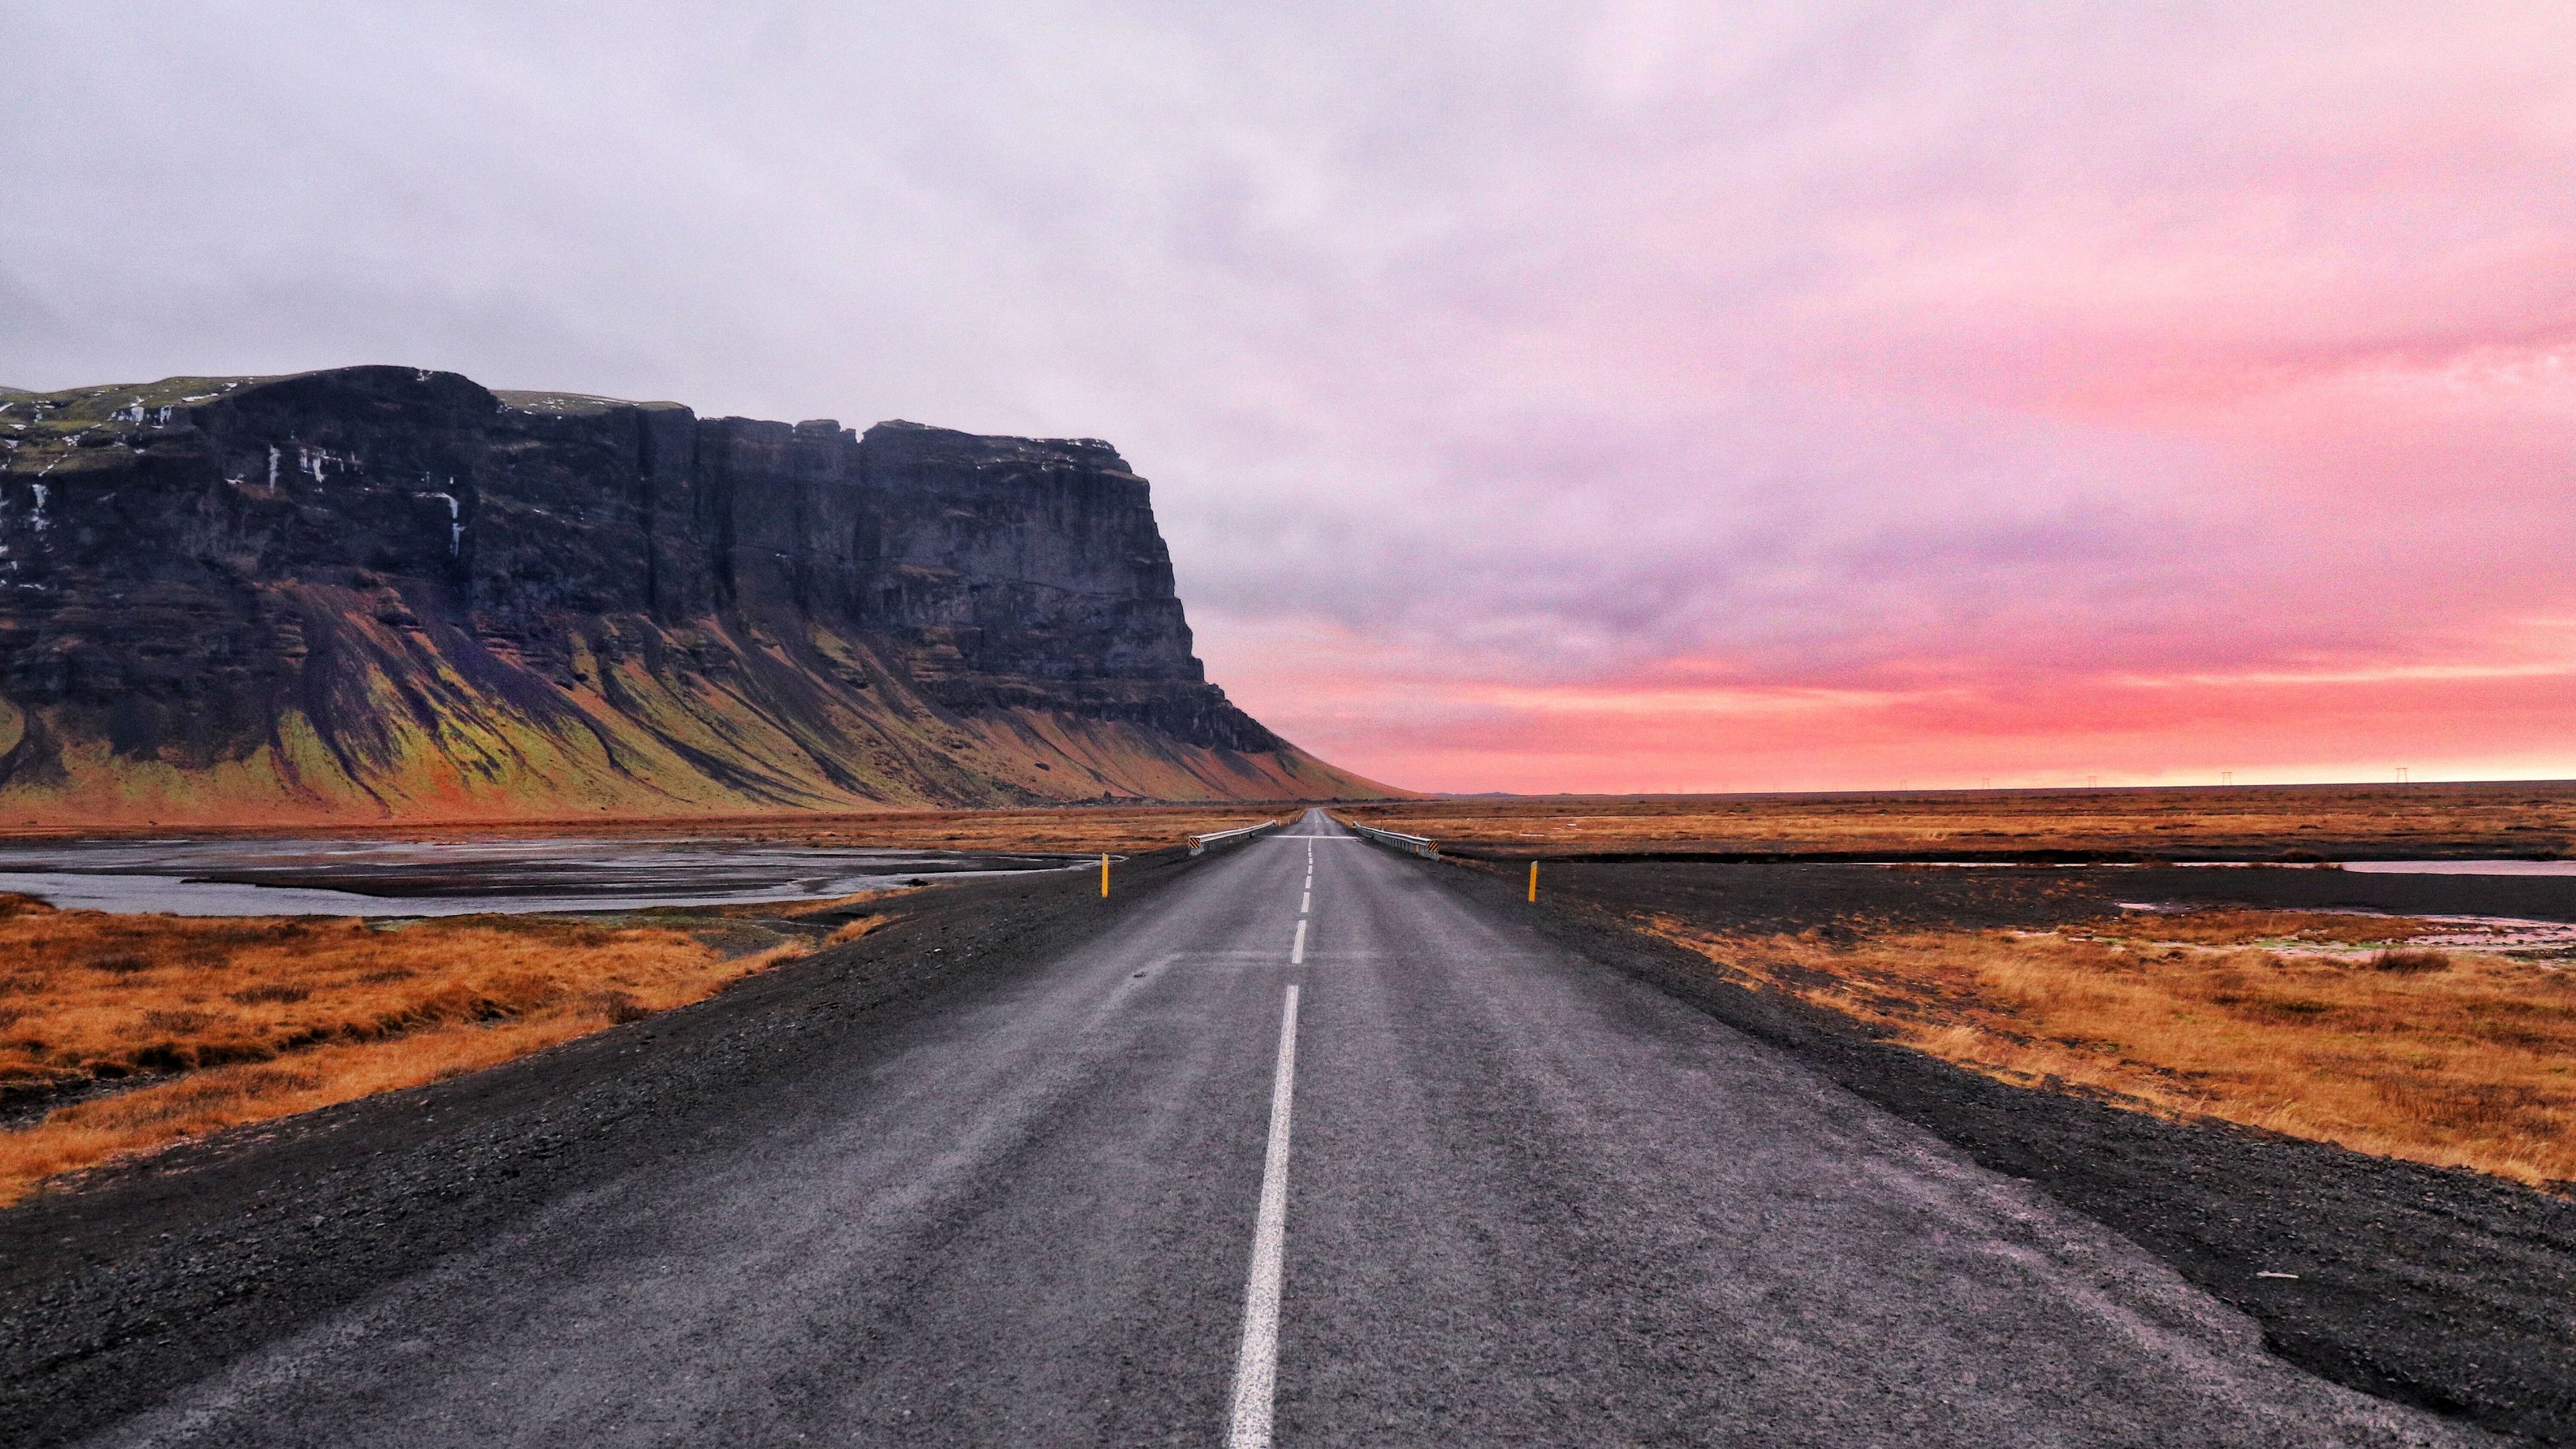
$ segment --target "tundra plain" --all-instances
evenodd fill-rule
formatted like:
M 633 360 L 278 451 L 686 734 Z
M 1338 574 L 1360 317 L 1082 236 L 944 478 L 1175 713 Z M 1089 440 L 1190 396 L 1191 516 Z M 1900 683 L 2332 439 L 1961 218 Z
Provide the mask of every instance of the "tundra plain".
M 2484 856 L 2554 858 L 2576 847 L 2576 782 L 2002 790 L 1716 796 L 1543 797 L 1484 796 L 1353 803 L 1335 812 L 1359 823 L 1435 838 L 1456 852 L 1511 858 L 1696 854 L 1738 857 L 1988 859 L 2040 854 L 2174 859 L 2259 859 L 2292 853 L 2357 858 Z

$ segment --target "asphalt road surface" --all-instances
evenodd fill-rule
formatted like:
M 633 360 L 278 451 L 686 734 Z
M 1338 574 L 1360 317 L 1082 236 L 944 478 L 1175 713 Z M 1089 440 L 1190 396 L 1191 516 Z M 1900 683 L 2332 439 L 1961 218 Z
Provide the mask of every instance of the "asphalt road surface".
M 91 1444 L 1075 1444 L 2446 1445 L 2496 1442 L 2479 1432 L 2325 1383 L 2266 1354 L 2255 1328 L 2116 1235 L 1646 986 L 1581 961 L 1430 880 L 1430 867 L 1361 843 L 1317 816 L 1211 858 L 1105 936 L 992 990 L 931 1003 L 895 1043 L 816 1077 L 797 1109 L 661 1167 L 587 1189 L 247 1357 Z

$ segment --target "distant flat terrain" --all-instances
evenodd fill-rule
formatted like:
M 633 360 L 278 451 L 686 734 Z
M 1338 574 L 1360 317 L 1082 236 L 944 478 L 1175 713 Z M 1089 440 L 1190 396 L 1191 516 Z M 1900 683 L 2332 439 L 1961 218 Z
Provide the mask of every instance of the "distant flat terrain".
M 2269 786 L 1684 796 L 1434 798 L 1353 805 L 1341 813 L 1360 822 L 1433 838 L 1452 850 L 1517 857 L 1649 853 L 1984 859 L 2044 852 L 2107 853 L 2170 859 L 2254 859 L 2298 852 L 2309 858 L 2409 858 L 2421 856 L 2560 856 L 2576 850 L 2576 781 L 2369 786 Z

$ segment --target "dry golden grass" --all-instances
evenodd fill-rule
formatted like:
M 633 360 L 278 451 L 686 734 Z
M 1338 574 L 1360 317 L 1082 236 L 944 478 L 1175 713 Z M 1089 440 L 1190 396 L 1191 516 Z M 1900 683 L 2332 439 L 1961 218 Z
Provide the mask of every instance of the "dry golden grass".
M 0 1086 L 19 1094 L 136 1084 L 54 1108 L 33 1124 L 0 1133 L 0 1205 L 20 1198 L 45 1178 L 193 1135 L 449 1077 L 711 994 L 735 979 L 812 948 L 812 940 L 736 920 L 621 926 L 548 918 L 489 916 L 429 920 L 385 930 L 351 918 L 204 919 L 53 910 L 23 897 L 0 897 Z M 830 940 L 854 939 L 891 918 L 877 914 L 842 927 Z
M 859 892 L 837 897 L 747 903 L 649 907 L 635 913 L 635 919 L 648 924 L 663 918 L 682 920 L 709 917 L 746 920 L 781 920 L 794 921 L 820 915 L 837 913 L 909 893 L 909 886 Z
M 837 945 L 856 940 L 889 923 L 893 917 L 885 915 L 873 915 L 852 920 L 835 929 L 825 940 L 826 945 Z
M 2417 938 L 2459 933 L 2458 924 L 2247 911 L 2136 917 L 2098 931 L 1897 933 L 1840 945 L 1818 936 L 1721 937 L 1660 917 L 1650 927 L 1697 950 L 1738 979 L 1779 989 L 1892 1030 L 1900 1041 L 2007 1081 L 2087 1090 L 2170 1116 L 2213 1117 L 2392 1157 L 2476 1169 L 2536 1184 L 2576 1180 L 2576 975 L 2544 959 L 2406 945 Z
M 1538 797 L 1511 799 L 1412 800 L 1333 807 L 1335 815 L 1460 846 L 1509 855 L 1665 850 L 1846 853 L 1952 851 L 1982 855 L 2028 850 L 2275 853 L 2361 843 L 2376 848 L 2460 849 L 2503 855 L 2549 855 L 2576 848 L 2576 786 L 2559 783 L 1909 793 L 1872 796 Z
M 2318 912 L 2221 907 L 2173 913 L 2137 913 L 2124 929 L 2163 942 L 2210 946 L 2276 945 L 2282 949 L 2363 947 L 2410 941 L 2423 936 L 2448 936 L 2469 933 L 2462 924 L 2340 912 Z M 2104 939 L 2127 940 L 2130 935 L 2112 935 Z
M 1022 810 L 912 812 L 903 814 L 827 817 L 750 826 L 743 834 L 819 847 L 936 849 L 1003 852 L 1138 853 L 1186 843 L 1190 837 L 1271 821 L 1289 821 L 1299 812 L 1296 806 L 1182 805 L 1137 807 L 1068 807 Z

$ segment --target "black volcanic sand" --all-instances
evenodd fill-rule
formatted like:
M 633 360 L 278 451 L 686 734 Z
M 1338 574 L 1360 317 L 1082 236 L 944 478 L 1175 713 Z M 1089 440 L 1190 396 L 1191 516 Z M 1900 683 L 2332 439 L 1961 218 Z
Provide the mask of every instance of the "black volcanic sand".
M 1850 1017 L 1722 980 L 1701 956 L 1622 926 L 1628 912 L 1655 912 L 1720 930 L 1845 932 L 1887 927 L 2040 927 L 2112 915 L 2121 901 L 2190 901 L 2576 920 L 2576 881 L 2563 878 L 2368 875 L 2289 869 L 1891 869 L 1849 865 L 1543 864 L 1541 930 L 1571 949 L 1648 981 L 1760 1039 L 1791 1051 L 1848 1090 L 1940 1135 L 1986 1167 L 2041 1184 L 2068 1205 L 2128 1235 L 2210 1294 L 2254 1317 L 2274 1351 L 2325 1378 L 2550 1443 L 2576 1442 L 2576 1200 L 2464 1171 L 2435 1169 L 2216 1123 L 2176 1123 L 2079 1097 L 2012 1087 L 1872 1036 Z M 1501 909 L 1517 903 L 1524 876 L 1511 868 L 1438 874 Z
M 2137 868 L 2081 872 L 2118 900 L 2248 904 L 2278 909 L 2357 908 L 2401 914 L 2493 916 L 2552 921 L 2576 921 L 2576 876 L 2497 876 L 2366 873 L 2327 869 L 2269 868 Z
M 1811 926 L 1992 928 L 2053 925 L 2116 913 L 2122 903 L 2371 911 L 2393 914 L 2576 921 L 2576 876 L 2409 875 L 2291 867 L 1894 867 L 1844 864 L 1647 862 L 1635 863 L 1542 863 L 1542 895 L 1566 894 L 1623 912 L 1671 914 L 1716 929 L 1763 932 L 1800 930 Z M 1496 867 L 1520 881 L 1518 864 Z

